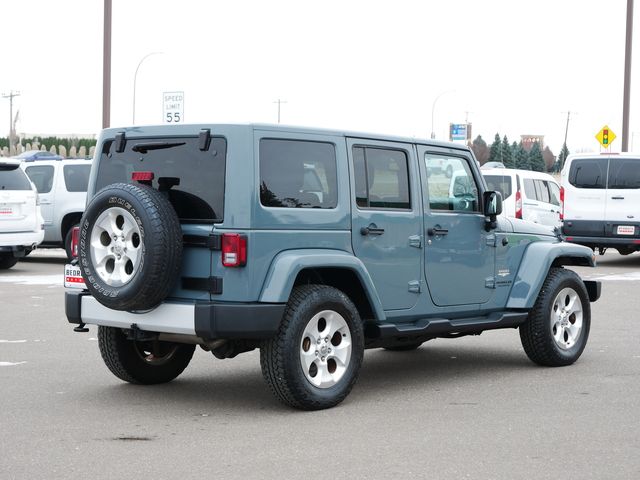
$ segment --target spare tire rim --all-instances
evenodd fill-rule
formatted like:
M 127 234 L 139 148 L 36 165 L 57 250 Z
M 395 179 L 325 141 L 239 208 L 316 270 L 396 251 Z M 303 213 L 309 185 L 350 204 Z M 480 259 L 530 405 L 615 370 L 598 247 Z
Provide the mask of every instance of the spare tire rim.
M 313 385 L 319 388 L 329 388 L 337 384 L 344 375 L 350 363 L 352 348 L 351 333 L 347 323 L 343 316 L 334 310 L 324 310 L 313 316 L 304 329 L 301 340 L 299 354 L 303 372 L 307 380 Z
M 95 222 L 90 235 L 91 255 L 92 262 L 96 273 L 104 283 L 112 287 L 120 287 L 130 282 L 140 267 L 142 260 L 143 243 L 140 229 L 134 217 L 125 209 L 118 207 L 112 207 L 101 213 Z
M 580 336 L 583 323 L 583 309 L 581 300 L 577 292 L 572 288 L 564 288 L 557 295 L 552 305 L 551 316 L 551 331 L 554 341 L 558 347 L 564 350 L 570 349 L 574 347 Z

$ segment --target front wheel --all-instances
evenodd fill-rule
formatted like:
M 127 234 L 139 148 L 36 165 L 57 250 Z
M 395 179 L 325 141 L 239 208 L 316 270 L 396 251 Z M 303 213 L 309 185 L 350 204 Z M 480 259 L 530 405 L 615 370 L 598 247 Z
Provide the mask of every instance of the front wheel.
M 346 398 L 356 381 L 363 358 L 364 348 L 364 338 L 361 319 L 352 301 L 342 292 L 332 287 L 320 285 L 307 285 L 294 288 L 280 327 L 275 336 L 261 344 L 261 366 L 263 375 L 275 396 L 288 405 L 305 410 L 315 410 L 333 407 Z
M 195 345 L 158 341 L 136 341 L 127 339 L 122 330 L 117 328 L 99 326 L 98 331 L 98 342 L 102 358 L 109 369 L 115 376 L 127 382 L 135 384 L 156 384 L 169 382 L 181 374 L 188 365 L 194 353 Z
M 527 320 L 519 329 L 522 344 L 527 355 L 533 362 L 545 366 L 565 366 L 574 363 L 581 355 L 586 345 L 590 328 L 590 305 L 587 292 L 583 282 L 575 272 L 561 268 L 552 268 L 549 273 L 533 308 L 530 312 Z

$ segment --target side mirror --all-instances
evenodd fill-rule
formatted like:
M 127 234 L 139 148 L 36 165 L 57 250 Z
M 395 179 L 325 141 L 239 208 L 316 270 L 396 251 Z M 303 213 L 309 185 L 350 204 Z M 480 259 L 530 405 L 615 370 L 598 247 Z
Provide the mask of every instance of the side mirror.
M 485 216 L 485 229 L 488 231 L 496 228 L 496 224 L 497 216 L 502 213 L 502 198 L 500 193 L 495 191 L 486 191 L 483 196 L 483 209 Z

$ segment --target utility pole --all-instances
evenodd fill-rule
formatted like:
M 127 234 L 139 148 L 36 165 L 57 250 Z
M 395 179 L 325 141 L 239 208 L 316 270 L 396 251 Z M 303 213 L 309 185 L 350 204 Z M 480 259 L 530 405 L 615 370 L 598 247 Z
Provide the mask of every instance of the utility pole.
M 107 128 L 110 126 L 111 80 L 111 35 L 112 13 L 112 0 L 104 0 L 104 18 L 103 47 L 103 94 L 102 117 L 102 128 Z
M 281 114 L 281 104 L 286 103 L 287 103 L 286 101 L 279 99 L 278 99 L 272 103 L 279 105 L 278 106 L 277 121 L 278 124 L 280 124 Z
M 567 146 L 568 128 L 569 126 L 570 116 L 572 112 L 571 111 L 567 111 L 567 117 L 565 131 L 564 142 L 560 153 L 558 156 L 559 161 L 558 162 L 558 169 L 562 168 L 566 159 L 564 155 L 563 156 L 563 152 L 568 151 Z M 573 112 L 574 114 L 577 112 Z
M 627 0 L 626 36 L 625 55 L 624 85 L 623 104 L 623 115 L 622 140 L 622 152 L 628 152 L 629 136 L 629 125 L 630 103 L 631 69 L 632 45 L 633 19 L 633 0 Z
M 10 118 L 9 127 L 9 155 L 11 155 L 11 150 L 14 144 L 15 134 L 15 124 L 13 114 L 13 98 L 19 96 L 20 96 L 20 92 L 11 90 L 9 94 L 2 94 L 2 98 L 8 98 L 10 103 L 10 111 L 9 120 Z
M 564 141 L 564 145 L 566 145 L 567 141 L 568 132 L 568 128 L 569 124 L 571 111 L 567 111 L 567 117 L 566 124 Z

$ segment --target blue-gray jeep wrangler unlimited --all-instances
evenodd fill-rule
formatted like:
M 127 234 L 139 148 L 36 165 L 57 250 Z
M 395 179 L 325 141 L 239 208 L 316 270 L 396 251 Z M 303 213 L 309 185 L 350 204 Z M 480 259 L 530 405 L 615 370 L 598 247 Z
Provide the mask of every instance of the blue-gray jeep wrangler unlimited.
M 100 351 L 108 368 L 123 381 L 145 384 L 169 382 L 187 367 L 197 345 L 223 359 L 259 347 L 263 375 L 276 397 L 288 404 L 305 410 L 332 407 L 344 399 L 356 381 L 365 349 L 413 350 L 429 339 L 479 334 L 488 329 L 518 328 L 525 353 L 537 364 L 560 367 L 575 362 L 585 348 L 590 328 L 590 302 L 599 298 L 600 284 L 582 280 L 564 265 L 595 266 L 591 249 L 561 241 L 554 232 L 538 225 L 500 217 L 501 197 L 487 189 L 470 149 L 442 142 L 266 125 L 175 125 L 104 130 L 100 136 L 90 177 L 87 207 L 77 231 L 77 264 L 66 266 L 67 285 L 82 287 L 66 291 L 66 315 L 77 331 L 86 331 L 85 323 L 97 325 Z

